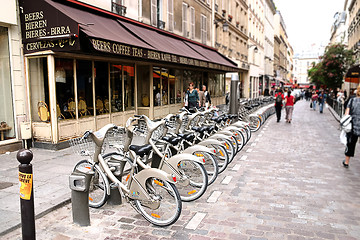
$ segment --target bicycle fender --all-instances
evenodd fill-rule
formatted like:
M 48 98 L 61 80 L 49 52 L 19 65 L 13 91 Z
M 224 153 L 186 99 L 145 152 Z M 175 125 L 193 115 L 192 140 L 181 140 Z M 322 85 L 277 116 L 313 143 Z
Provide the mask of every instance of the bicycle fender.
M 211 138 L 217 136 L 219 137 L 221 135 L 225 138 L 227 137 L 225 136 L 230 137 L 234 135 L 234 133 L 228 130 L 222 129 L 224 130 L 222 130 L 218 132 L 209 138 Z
M 142 170 L 134 176 L 134 178 L 129 190 L 130 190 L 129 195 L 130 198 L 140 200 L 149 200 L 149 196 L 145 189 L 146 189 L 146 180 L 152 177 L 159 179 L 163 181 L 167 181 L 171 183 L 175 183 L 175 181 L 173 180 L 171 175 L 159 169 L 153 168 L 148 168 Z M 159 184 L 163 184 L 160 182 L 156 183 Z
M 211 151 L 208 147 L 201 145 L 198 144 L 190 147 L 189 147 L 183 151 L 183 153 L 187 153 L 192 154 L 197 151 L 205 152 L 213 154 L 212 153 Z
M 207 139 L 202 141 L 199 143 L 197 144 L 200 145 L 207 146 L 213 144 L 219 145 L 223 145 L 220 141 L 211 137 Z

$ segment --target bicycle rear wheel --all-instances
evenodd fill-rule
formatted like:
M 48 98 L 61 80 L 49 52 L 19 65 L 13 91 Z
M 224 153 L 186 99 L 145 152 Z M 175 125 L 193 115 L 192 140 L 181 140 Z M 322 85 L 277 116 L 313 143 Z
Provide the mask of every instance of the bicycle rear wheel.
M 208 182 L 208 176 L 204 166 L 202 164 L 189 160 L 183 159 L 178 165 L 178 172 L 189 180 L 189 185 L 182 184 L 181 180 L 179 178 L 176 185 L 182 201 L 188 202 L 193 201 L 201 197 L 205 192 L 207 188 Z
M 101 170 L 98 164 L 93 164 L 87 160 L 83 160 L 81 161 L 80 161 L 75 165 L 74 170 L 79 169 L 81 172 L 81 168 L 89 169 L 93 168 L 94 172 L 94 174 L 91 179 L 90 183 L 89 194 L 89 206 L 93 208 L 99 208 L 103 206 L 105 204 L 109 197 L 107 191 L 110 187 L 109 181 L 108 180 L 106 176 Z
M 135 205 L 137 209 L 142 215 L 146 220 L 155 225 L 160 226 L 167 226 L 172 224 L 176 222 L 179 217 L 181 213 L 182 205 L 181 199 L 179 193 L 174 184 L 162 180 L 157 178 L 152 177 L 146 180 L 146 191 L 151 197 L 153 201 L 148 201 L 134 200 Z M 154 202 L 160 205 L 153 207 Z

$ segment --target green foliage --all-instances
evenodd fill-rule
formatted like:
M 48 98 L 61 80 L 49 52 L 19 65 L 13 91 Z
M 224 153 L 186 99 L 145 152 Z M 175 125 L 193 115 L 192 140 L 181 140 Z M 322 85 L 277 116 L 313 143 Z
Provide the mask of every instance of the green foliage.
M 329 45 L 325 50 L 324 55 L 320 57 L 321 61 L 308 70 L 308 75 L 312 83 L 318 87 L 321 85 L 325 85 L 330 88 L 334 89 L 342 86 L 344 76 L 349 67 L 354 63 L 353 56 L 353 51 L 347 49 L 345 45 L 341 44 L 335 44 L 333 45 Z

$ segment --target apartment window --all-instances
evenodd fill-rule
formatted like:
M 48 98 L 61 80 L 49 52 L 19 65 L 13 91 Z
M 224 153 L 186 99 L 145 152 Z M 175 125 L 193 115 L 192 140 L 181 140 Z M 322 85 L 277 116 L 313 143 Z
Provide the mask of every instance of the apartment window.
M 124 5 L 123 0 L 112 0 L 112 12 L 113 12 L 122 16 L 125 16 L 126 12 L 126 7 Z
M 168 21 L 169 31 L 171 31 L 171 33 L 174 29 L 174 16 L 173 11 L 174 13 L 173 4 L 173 0 L 168 0 Z
M 182 8 L 182 25 L 183 35 L 184 37 L 188 37 L 187 22 L 187 11 L 188 5 L 185 3 L 183 3 Z
M 151 0 L 151 25 L 156 26 L 157 26 L 157 0 Z
M 190 9 L 190 28 L 191 26 L 190 33 L 191 31 L 190 37 L 191 39 L 195 39 L 195 10 L 192 6 Z
M 206 44 L 207 38 L 207 20 L 206 16 L 202 15 L 201 16 L 201 42 L 204 44 Z

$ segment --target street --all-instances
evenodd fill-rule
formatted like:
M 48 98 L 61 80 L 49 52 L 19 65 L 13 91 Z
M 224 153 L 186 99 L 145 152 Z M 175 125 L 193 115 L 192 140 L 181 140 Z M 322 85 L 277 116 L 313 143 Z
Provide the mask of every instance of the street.
M 269 118 L 258 132 L 254 133 L 248 143 L 227 168 L 208 189 L 204 196 L 194 202 L 184 202 L 181 216 L 174 225 L 163 228 L 152 226 L 126 202 L 120 206 L 105 206 L 99 209 L 90 209 L 91 227 L 81 227 L 72 223 L 71 204 L 67 204 L 36 220 L 36 231 L 37 239 L 107 239 L 204 239 L 271 240 L 318 239 L 355 240 L 360 238 L 360 152 L 359 147 L 347 170 L 343 167 L 344 147 L 339 140 L 339 130 L 338 123 L 326 107 L 323 114 L 309 108 L 309 102 L 303 100 L 296 103 L 291 124 L 284 122 L 285 113 L 283 110 L 281 122 L 277 123 L 274 115 Z M 19 228 L 1 237 L 1 239 L 21 239 L 21 229 Z M 68 185 L 68 176 L 58 177 L 64 186 Z M 35 199 L 41 196 L 35 194 Z

